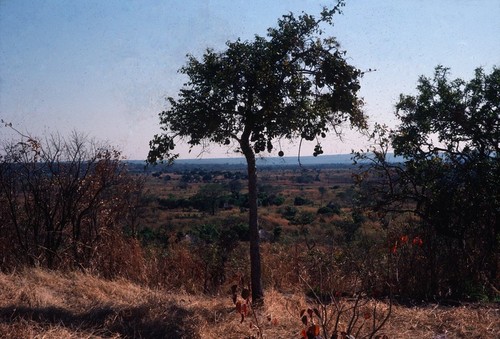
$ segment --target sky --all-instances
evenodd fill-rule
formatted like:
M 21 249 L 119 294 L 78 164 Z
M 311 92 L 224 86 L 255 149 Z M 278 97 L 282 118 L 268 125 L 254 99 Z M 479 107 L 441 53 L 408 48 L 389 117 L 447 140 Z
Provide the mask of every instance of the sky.
M 252 40 L 255 35 L 265 35 L 267 28 L 275 26 L 278 18 L 289 12 L 319 14 L 323 5 L 331 5 L 333 1 L 293 0 L 140 0 L 0 0 L 0 117 L 23 133 L 38 136 L 54 133 L 68 135 L 73 131 L 84 133 L 97 140 L 106 141 L 120 149 L 129 160 L 145 160 L 149 149 L 149 140 L 160 131 L 158 113 L 166 109 L 166 97 L 176 95 L 186 79 L 178 70 L 186 63 L 186 54 L 200 56 L 207 47 L 223 52 L 226 41 Z M 334 26 L 326 28 L 327 34 L 336 37 L 347 54 L 348 62 L 362 70 L 377 69 L 362 78 L 360 95 L 364 98 L 366 111 L 372 124 L 376 122 L 395 127 L 394 107 L 400 94 L 414 94 L 419 75 L 432 76 L 434 68 L 440 64 L 450 68 L 452 78 L 471 79 L 477 66 L 489 72 L 500 63 L 500 0 L 347 0 L 343 15 L 335 17 Z M 329 137 L 322 142 L 325 154 L 344 154 L 367 147 L 369 143 L 364 137 L 346 129 L 343 140 Z M 212 158 L 235 156 L 234 149 L 211 147 L 210 152 L 201 154 L 198 148 L 189 153 L 187 145 L 180 145 L 177 149 L 183 159 L 199 157 Z M 9 140 L 18 136 L 10 129 L 1 126 L 0 140 Z M 298 143 L 283 145 L 286 154 L 297 153 Z M 314 143 L 302 145 L 301 155 L 312 154 Z

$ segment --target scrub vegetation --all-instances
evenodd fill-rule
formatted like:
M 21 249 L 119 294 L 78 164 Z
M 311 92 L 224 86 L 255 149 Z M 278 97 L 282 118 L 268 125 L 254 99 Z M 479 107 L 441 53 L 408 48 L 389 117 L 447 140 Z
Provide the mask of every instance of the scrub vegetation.
M 147 166 L 123 159 L 120 150 L 76 132 L 68 136 L 53 134 L 40 138 L 18 132 L 18 140 L 3 140 L 0 155 L 0 337 L 11 338 L 346 338 L 500 338 L 500 148 L 500 69 L 477 69 L 472 80 L 450 79 L 450 70 L 438 65 L 433 76 L 419 78 L 415 95 L 402 95 L 396 105 L 396 118 L 401 123 L 393 129 L 376 123 L 370 134 L 373 147 L 353 153 L 353 164 L 291 165 L 256 166 L 256 156 L 266 151 L 283 156 L 279 140 L 299 140 L 317 141 L 313 156 L 322 155 L 321 139 L 329 132 L 341 137 L 341 124 L 368 131 L 368 121 L 357 94 L 363 72 L 346 63 L 345 53 L 334 38 L 323 37 L 320 25 L 329 24 L 345 3 L 340 0 L 332 10 L 325 8 L 320 16 L 285 14 L 265 37 L 256 36 L 254 41 L 228 43 L 226 52 L 207 51 L 200 60 L 190 56 L 182 72 L 190 78 L 176 99 L 170 98 L 167 110 L 159 114 L 163 133 L 153 137 L 147 163 L 169 163 Z M 180 141 L 204 147 L 214 143 L 232 147 L 246 158 L 245 166 L 217 164 L 203 165 L 176 164 L 175 144 Z M 17 129 L 8 122 L 2 121 L 3 128 Z

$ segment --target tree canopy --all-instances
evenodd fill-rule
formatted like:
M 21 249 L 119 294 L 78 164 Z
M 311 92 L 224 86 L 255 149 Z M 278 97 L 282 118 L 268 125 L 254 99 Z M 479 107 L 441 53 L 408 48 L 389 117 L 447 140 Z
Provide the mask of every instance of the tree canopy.
M 245 157 L 248 167 L 250 250 L 252 297 L 255 302 L 263 300 L 260 263 L 258 218 L 257 213 L 257 180 L 255 154 L 266 150 L 271 152 L 282 139 L 296 139 L 317 140 L 314 155 L 323 153 L 319 139 L 332 131 L 340 133 L 339 127 L 346 122 L 357 128 L 366 128 L 366 118 L 362 110 L 362 100 L 356 95 L 360 87 L 359 81 L 362 71 L 348 64 L 338 42 L 332 37 L 324 37 L 323 25 L 332 24 L 334 14 L 338 13 L 345 2 L 341 0 L 331 9 L 324 8 L 318 18 L 305 13 L 297 17 L 291 13 L 279 18 L 277 27 L 268 29 L 266 37 L 256 35 L 252 41 L 241 41 L 227 42 L 225 51 L 217 52 L 208 48 L 200 59 L 189 54 L 187 64 L 179 70 L 189 78 L 179 92 L 177 98 L 168 97 L 169 108 L 159 114 L 162 133 L 154 136 L 150 143 L 150 150 L 147 161 L 153 163 L 164 161 L 171 162 L 179 156 L 174 151 L 177 141 L 182 140 L 193 146 L 199 145 L 205 147 L 211 144 L 228 145 L 234 144 Z M 284 155 L 281 149 L 278 155 Z
M 227 50 L 220 52 L 208 49 L 200 59 L 189 54 L 187 64 L 179 70 L 189 78 L 176 98 L 168 97 L 169 108 L 159 114 L 163 132 L 152 139 L 148 162 L 172 160 L 178 156 L 173 150 L 179 139 L 184 139 L 189 145 L 230 144 L 232 140 L 239 143 L 248 141 L 255 152 L 271 151 L 279 140 L 302 138 L 309 140 L 324 136 L 331 131 L 336 131 L 341 124 L 347 121 L 357 127 L 366 127 L 366 118 L 361 109 L 362 103 L 357 94 L 360 87 L 359 81 L 362 71 L 348 64 L 337 40 L 331 37 L 323 37 L 322 23 L 331 23 L 333 15 L 340 10 L 342 2 L 332 10 L 324 9 L 319 18 L 305 13 L 297 17 L 290 13 L 279 19 L 277 28 L 269 28 L 266 37 L 256 36 L 253 41 L 241 41 L 227 42 Z
M 448 68 L 438 66 L 432 78 L 421 76 L 418 82 L 417 95 L 401 95 L 396 108 L 396 115 L 402 123 L 392 131 L 379 125 L 373 136 L 380 147 L 373 149 L 372 166 L 365 174 L 362 182 L 369 187 L 366 202 L 379 211 L 390 212 L 413 212 L 420 218 L 428 255 L 429 293 L 437 293 L 437 289 L 448 289 L 457 294 L 466 291 L 466 284 L 477 284 L 498 290 L 499 286 L 493 286 L 493 282 L 498 282 L 500 255 L 500 135 L 500 69 L 495 67 L 489 75 L 481 68 L 476 69 L 474 77 L 468 82 L 461 79 L 450 80 Z M 395 156 L 402 156 L 403 162 L 398 164 L 390 163 L 386 156 L 392 146 Z M 362 158 L 368 158 L 369 154 L 357 154 Z

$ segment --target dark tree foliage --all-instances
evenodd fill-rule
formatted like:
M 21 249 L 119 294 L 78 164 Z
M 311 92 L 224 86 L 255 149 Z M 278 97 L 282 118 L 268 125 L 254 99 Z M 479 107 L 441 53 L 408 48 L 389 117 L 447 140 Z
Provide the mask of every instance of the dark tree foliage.
M 426 235 L 424 242 L 428 257 L 428 293 L 436 293 L 444 289 L 460 295 L 469 292 L 472 285 L 497 294 L 499 287 L 500 213 L 500 116 L 500 69 L 496 68 L 488 75 L 480 68 L 476 69 L 474 78 L 468 82 L 460 79 L 449 80 L 449 69 L 440 66 L 435 69 L 434 78 L 420 77 L 416 96 L 401 95 L 396 115 L 402 123 L 393 131 L 378 125 L 373 135 L 379 147 L 373 149 L 372 166 L 360 179 L 365 188 L 369 188 L 369 204 L 379 211 L 412 211 L 420 217 L 422 230 Z M 386 158 L 389 147 L 393 147 L 395 155 L 405 157 L 401 164 L 389 163 Z M 371 157 L 366 153 L 356 155 L 364 159 Z
M 260 263 L 257 209 L 257 182 L 255 154 L 266 150 L 271 152 L 281 140 L 302 138 L 311 141 L 325 136 L 329 132 L 340 132 L 339 127 L 346 122 L 363 129 L 366 125 L 366 119 L 361 109 L 362 103 L 357 96 L 361 71 L 346 63 L 345 54 L 334 37 L 323 37 L 322 24 L 332 24 L 333 16 L 345 5 L 342 0 L 332 9 L 324 9 L 318 18 L 304 13 L 297 17 L 290 13 L 279 19 L 277 27 L 268 29 L 267 36 L 257 36 L 251 41 L 241 41 L 227 42 L 227 50 L 220 52 L 208 49 L 200 59 L 190 55 L 186 65 L 179 70 L 189 78 L 175 98 L 169 98 L 169 108 L 159 114 L 162 133 L 154 136 L 150 142 L 149 163 L 164 161 L 171 162 L 179 156 L 174 151 L 177 141 L 182 140 L 193 146 L 199 145 L 206 147 L 211 144 L 232 145 L 246 157 L 248 168 L 250 244 L 252 292 L 254 301 L 263 300 Z M 318 140 L 314 155 L 322 154 L 321 146 Z

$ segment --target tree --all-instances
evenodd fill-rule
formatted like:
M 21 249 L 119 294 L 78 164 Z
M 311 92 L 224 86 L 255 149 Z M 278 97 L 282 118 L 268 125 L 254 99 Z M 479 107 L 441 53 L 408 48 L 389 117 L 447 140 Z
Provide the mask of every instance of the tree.
M 362 102 L 357 96 L 361 71 L 348 64 L 344 58 L 345 54 L 334 37 L 323 37 L 322 24 L 332 24 L 333 17 L 344 5 L 344 1 L 340 1 L 333 9 L 324 8 L 319 18 L 304 13 L 297 17 L 290 13 L 279 19 L 277 28 L 269 28 L 266 37 L 256 36 L 253 41 L 241 41 L 227 42 L 227 49 L 221 53 L 208 49 L 200 59 L 188 55 L 188 64 L 179 70 L 189 78 L 176 98 L 168 98 L 169 108 L 159 114 L 162 133 L 154 136 L 151 142 L 147 162 L 154 163 L 165 161 L 171 162 L 178 157 L 173 151 L 178 140 L 184 140 L 191 146 L 200 145 L 204 147 L 212 143 L 222 145 L 233 145 L 246 157 L 248 177 L 251 277 L 252 297 L 255 302 L 263 300 L 258 229 L 256 153 L 273 150 L 281 139 L 296 139 L 317 140 L 315 155 L 322 153 L 318 137 L 325 137 L 328 132 L 342 133 L 338 128 L 348 120 L 353 127 L 366 128 L 366 118 L 361 109 Z
M 372 165 L 369 171 L 365 173 L 364 184 L 369 186 L 368 195 L 372 205 L 380 211 L 413 212 L 420 218 L 423 232 L 427 235 L 424 242 L 428 257 L 428 271 L 430 284 L 427 289 L 430 294 L 446 288 L 456 294 L 468 292 L 470 285 L 485 286 L 498 291 L 498 269 L 500 261 L 500 156 L 500 69 L 496 68 L 489 74 L 485 74 L 483 68 L 476 69 L 474 78 L 467 82 L 461 79 L 449 80 L 449 69 L 437 66 L 433 78 L 421 77 L 418 82 L 418 95 L 400 95 L 396 115 L 402 123 L 393 131 L 379 125 L 373 135 L 379 146 L 373 150 Z M 398 164 L 388 162 L 387 153 L 391 146 L 395 154 L 404 160 Z M 369 155 L 357 155 L 362 158 Z
M 227 188 L 223 185 L 219 183 L 211 183 L 202 185 L 196 195 L 192 198 L 196 208 L 197 208 L 203 211 L 209 211 L 211 215 L 215 215 L 218 208 L 220 204 L 222 199 L 226 196 L 227 192 Z
M 323 200 L 326 193 L 327 193 L 327 189 L 323 186 L 319 186 L 321 187 L 318 187 L 318 190 L 320 194 L 321 198 L 320 205 L 324 204 L 323 203 Z
M 127 176 L 125 165 L 121 160 L 120 152 L 105 144 L 99 144 L 78 133 L 73 133 L 68 139 L 54 133 L 43 140 L 21 134 L 21 140 L 6 143 L 0 153 L 0 201 L 3 205 L 0 214 L 4 230 L 0 236 L 0 244 L 5 237 L 10 237 L 10 251 L 17 261 L 52 268 L 72 262 L 76 267 L 82 267 L 89 263 L 106 229 L 111 229 L 120 221 L 133 222 L 131 212 L 135 204 L 132 198 L 137 192 L 139 182 Z

